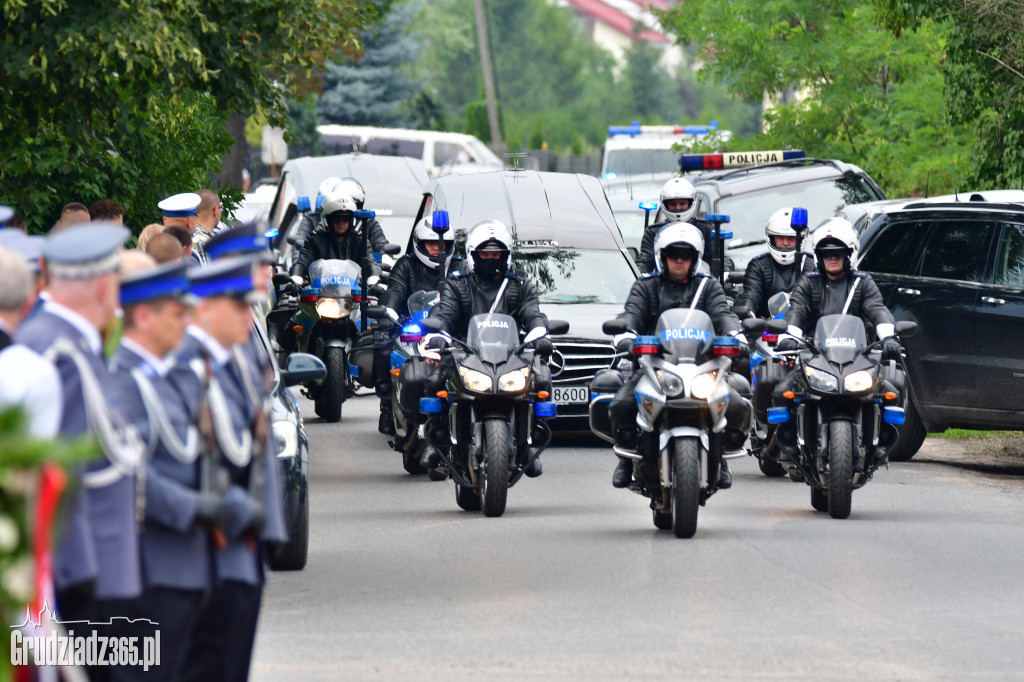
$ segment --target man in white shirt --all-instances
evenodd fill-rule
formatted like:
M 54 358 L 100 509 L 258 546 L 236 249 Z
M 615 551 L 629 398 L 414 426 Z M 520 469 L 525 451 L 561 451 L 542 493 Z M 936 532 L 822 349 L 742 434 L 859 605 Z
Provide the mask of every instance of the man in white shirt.
M 35 281 L 28 263 L 22 255 L 12 250 L 0 248 L 0 281 L 5 283 L 0 289 L 0 410 L 13 406 L 21 406 L 24 412 L 29 432 L 34 438 L 49 439 L 56 437 L 60 421 L 62 400 L 60 379 L 54 366 L 28 347 L 13 343 L 11 338 L 21 321 L 32 309 L 36 301 Z

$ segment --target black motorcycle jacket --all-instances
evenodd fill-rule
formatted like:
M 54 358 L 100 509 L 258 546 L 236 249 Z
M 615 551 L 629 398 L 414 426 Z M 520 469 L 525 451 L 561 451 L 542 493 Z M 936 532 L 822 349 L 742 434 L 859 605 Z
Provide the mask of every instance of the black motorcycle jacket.
M 536 327 L 547 328 L 548 321 L 546 315 L 540 311 L 538 293 L 524 273 L 509 271 L 501 281 L 480 281 L 476 274 L 465 271 L 456 271 L 442 284 L 440 302 L 431 311 L 430 317 L 441 322 L 444 331 L 456 338 L 465 339 L 470 318 L 474 315 L 489 312 L 503 280 L 507 282 L 500 299 L 493 312 L 513 316 L 522 332 L 527 332 Z
M 441 290 L 440 272 L 439 268 L 431 268 L 422 263 L 414 254 L 407 254 L 396 262 L 391 271 L 388 281 L 388 289 L 380 299 L 380 304 L 395 311 L 401 316 L 406 316 L 410 313 L 407 308 L 408 297 L 419 291 Z M 448 269 L 453 272 L 460 270 L 464 267 L 464 263 L 461 259 L 453 258 Z
M 717 335 L 726 335 L 740 330 L 741 326 L 738 318 L 731 310 L 721 285 L 717 279 L 705 274 L 697 274 L 684 281 L 659 276 L 652 273 L 645 276 L 634 283 L 626 302 L 624 312 L 617 317 L 625 320 L 629 328 L 642 335 L 653 334 L 658 318 L 663 311 L 673 308 L 689 308 L 701 281 L 705 282 L 695 307 L 711 316 Z
M 325 230 L 319 230 L 307 236 L 298 259 L 291 267 L 290 274 L 308 277 L 309 266 L 314 262 L 321 259 L 335 259 L 350 260 L 354 262 L 362 269 L 367 262 L 370 266 L 370 274 L 379 276 L 381 271 L 379 265 L 374 261 L 369 241 L 364 250 L 360 248 L 362 241 L 360 235 L 352 230 L 341 243 Z
M 767 252 L 756 257 L 749 262 L 745 273 L 742 291 L 736 299 L 736 306 L 744 306 L 757 317 L 764 318 L 769 317 L 768 303 L 770 297 L 781 291 L 792 293 L 801 274 L 808 274 L 817 272 L 813 256 L 805 253 L 800 255 L 795 262 L 787 266 L 779 265 Z M 799 266 L 803 264 L 802 272 Z
M 636 263 L 641 273 L 651 273 L 656 271 L 656 265 L 654 255 L 654 243 L 659 232 L 668 222 L 662 222 L 649 225 L 645 228 L 641 243 L 640 251 Z
M 791 307 L 786 316 L 787 323 L 805 333 L 813 333 L 819 318 L 826 315 L 843 313 L 852 286 L 857 285 L 846 314 L 860 317 L 876 327 L 881 324 L 895 324 L 894 318 L 885 305 L 881 293 L 869 274 L 855 270 L 838 280 L 832 280 L 818 272 L 808 274 L 798 282 L 791 297 Z

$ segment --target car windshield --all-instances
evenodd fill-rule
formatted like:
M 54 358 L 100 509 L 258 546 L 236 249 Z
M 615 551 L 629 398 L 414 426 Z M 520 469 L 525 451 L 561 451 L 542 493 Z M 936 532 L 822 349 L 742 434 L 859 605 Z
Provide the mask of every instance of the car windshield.
M 614 173 L 619 176 L 635 175 L 645 173 L 661 173 L 679 170 L 679 153 L 668 149 L 624 149 L 622 150 L 613 150 L 608 152 L 606 165 L 603 174 Z
M 617 225 L 619 226 L 620 232 L 626 245 L 635 247 L 639 249 L 641 245 L 643 236 L 645 214 L 643 210 L 625 210 L 613 211 Z M 654 218 L 654 212 L 652 212 L 651 217 L 652 223 Z
M 502 161 L 485 145 L 476 138 L 471 138 L 465 142 L 472 150 L 479 160 L 478 162 L 484 165 L 492 165 L 502 167 Z
M 850 179 L 837 178 L 815 180 L 778 186 L 734 196 L 721 198 L 714 212 L 729 215 L 731 220 L 728 227 L 734 236 L 729 245 L 734 247 L 747 243 L 764 240 L 765 225 L 769 217 L 777 210 L 784 207 L 802 207 L 808 210 L 808 225 L 812 228 L 826 219 L 835 215 L 838 210 L 849 204 L 878 200 L 882 198 L 867 182 L 860 178 Z
M 537 291 L 541 303 L 553 304 L 602 303 L 607 304 L 624 304 L 635 278 L 623 254 L 615 251 L 598 251 L 553 249 L 541 251 L 516 252 L 513 257 L 515 268 L 526 272 Z
M 376 218 L 385 234 L 388 242 L 393 243 L 405 248 L 412 230 L 414 221 L 414 216 L 400 216 L 392 215 L 388 216 L 378 215 Z

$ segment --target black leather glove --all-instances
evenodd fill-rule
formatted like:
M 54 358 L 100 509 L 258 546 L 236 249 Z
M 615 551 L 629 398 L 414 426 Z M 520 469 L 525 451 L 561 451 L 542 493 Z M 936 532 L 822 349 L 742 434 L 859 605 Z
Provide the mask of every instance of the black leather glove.
M 449 344 L 448 339 L 441 335 L 437 335 L 428 340 L 427 346 L 428 348 L 438 350 L 443 350 L 447 348 Z
M 777 349 L 782 352 L 788 351 L 792 351 L 797 350 L 799 346 L 799 342 L 795 338 L 787 337 L 787 338 L 780 340 L 777 345 Z
M 628 355 L 631 354 L 633 345 L 633 339 L 629 338 L 626 338 L 621 340 L 616 344 L 615 348 L 616 354 L 624 354 Z
M 882 358 L 885 360 L 898 360 L 901 356 L 902 349 L 901 345 L 897 339 L 893 337 L 887 337 L 882 343 Z
M 210 529 L 221 527 L 226 523 L 226 511 L 222 496 L 218 494 L 210 492 L 201 492 L 197 497 L 194 523 L 202 527 Z
M 534 342 L 535 351 L 537 355 L 546 360 L 550 358 L 553 351 L 553 344 L 550 338 L 542 337 Z

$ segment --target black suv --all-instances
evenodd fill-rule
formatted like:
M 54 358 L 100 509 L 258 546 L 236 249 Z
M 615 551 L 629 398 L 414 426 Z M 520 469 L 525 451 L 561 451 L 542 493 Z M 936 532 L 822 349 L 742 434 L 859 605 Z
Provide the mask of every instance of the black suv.
M 896 320 L 915 320 L 919 326 L 919 335 L 904 340 L 911 386 L 910 399 L 900 441 L 889 457 L 903 461 L 915 455 L 927 432 L 940 432 L 949 427 L 981 429 L 1024 429 L 1024 204 L 987 202 L 979 195 L 972 195 L 969 201 L 942 203 L 910 203 L 898 210 L 877 215 L 861 235 L 861 257 L 859 268 L 872 274 Z
M 796 206 L 807 208 L 811 227 L 834 215 L 846 205 L 886 199 L 884 193 L 867 173 L 857 166 L 837 160 L 809 158 L 794 158 L 780 161 L 713 171 L 699 171 L 699 176 L 689 176 L 695 188 L 697 206 L 695 220 L 700 221 L 709 213 L 729 214 L 731 221 L 727 228 L 734 236 L 728 243 L 727 254 L 733 263 L 733 269 L 743 273 L 750 259 L 766 250 L 764 231 L 767 220 L 779 208 Z

